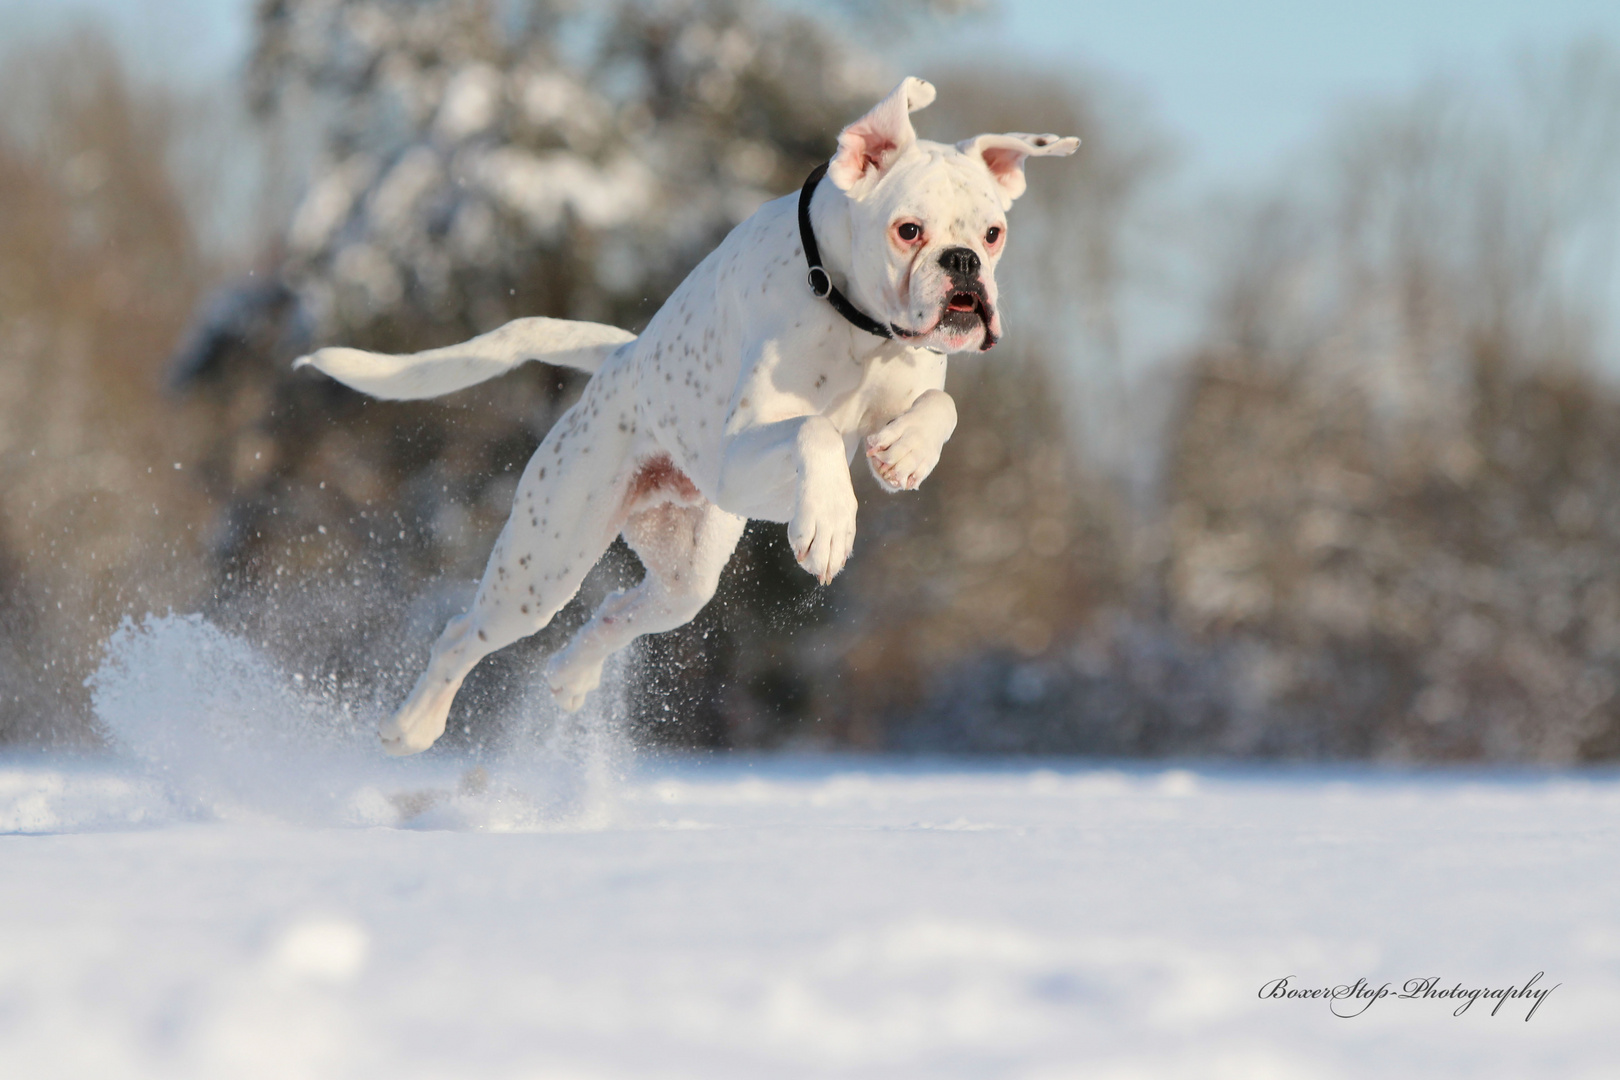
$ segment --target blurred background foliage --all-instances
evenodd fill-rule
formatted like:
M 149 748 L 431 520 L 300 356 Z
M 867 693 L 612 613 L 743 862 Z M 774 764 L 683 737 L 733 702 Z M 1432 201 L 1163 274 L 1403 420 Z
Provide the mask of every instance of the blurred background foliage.
M 630 714 L 645 740 L 673 745 L 1569 762 L 1620 757 L 1620 422 L 1600 290 L 1620 232 L 1620 58 L 1597 44 L 1535 61 L 1490 95 L 1453 79 L 1351 114 L 1277 190 L 1167 211 L 1173 149 L 1129 95 L 1080 73 L 953 65 L 917 126 L 926 138 L 1020 129 L 1081 135 L 1078 157 L 1035 165 L 1002 271 L 1011 335 L 993 354 L 953 359 L 950 383 L 962 420 L 937 473 L 916 495 L 886 497 L 857 469 L 862 528 L 850 569 L 825 589 L 791 565 L 780 526 L 754 523 L 709 608 L 688 627 L 644 642 L 632 667 Z M 258 0 L 242 130 L 224 134 L 209 103 L 131 80 L 110 44 L 90 32 L 4 60 L 0 116 L 0 740 L 95 745 L 83 683 L 116 621 L 156 609 L 200 610 L 276 655 L 288 671 L 379 712 L 406 690 L 439 624 L 468 601 L 528 454 L 580 388 L 580 376 L 536 364 L 437 403 L 377 403 L 289 365 L 322 342 L 404 352 L 461 340 L 524 314 L 589 319 L 640 329 L 681 277 L 758 204 L 796 188 L 846 124 L 900 77 L 860 42 L 953 14 L 964 5 L 893 2 L 818 10 L 743 0 L 633 0 L 586 6 L 540 0 Z M 620 545 L 551 629 L 486 661 L 458 703 L 450 743 L 476 746 L 523 703 L 541 660 L 604 591 L 640 573 Z M 1196 264 L 1209 298 L 1193 346 L 1136 373 L 1123 360 L 1169 251 Z M 208 243 L 220 203 L 203 145 L 244 147 L 258 175 L 247 251 Z M 1167 237 L 1194 216 L 1215 242 L 1192 249 Z

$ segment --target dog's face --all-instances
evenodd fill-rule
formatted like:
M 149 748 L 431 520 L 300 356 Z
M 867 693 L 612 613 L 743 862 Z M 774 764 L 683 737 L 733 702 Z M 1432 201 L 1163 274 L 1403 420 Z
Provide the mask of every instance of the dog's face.
M 892 325 L 907 342 L 948 352 L 991 348 L 1003 334 L 993 271 L 1007 243 L 1006 212 L 1025 188 L 1023 165 L 1028 156 L 1073 154 L 1079 139 L 1027 134 L 982 135 L 952 146 L 916 139 L 908 115 L 934 100 L 935 88 L 920 79 L 908 78 L 874 109 L 843 131 L 827 176 L 848 195 L 852 246 L 851 285 L 878 320 Z

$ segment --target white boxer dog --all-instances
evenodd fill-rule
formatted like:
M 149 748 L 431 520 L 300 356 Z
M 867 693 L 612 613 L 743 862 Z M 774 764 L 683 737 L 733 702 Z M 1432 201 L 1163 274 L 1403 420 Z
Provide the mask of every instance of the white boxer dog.
M 991 348 L 1002 335 L 993 271 L 1006 245 L 1006 212 L 1024 189 L 1027 157 L 1073 154 L 1079 139 L 1014 133 L 981 135 L 951 146 L 916 139 L 908 114 L 933 102 L 934 86 L 911 77 L 839 135 L 836 155 L 812 174 L 800 194 L 770 201 L 737 227 L 681 284 L 638 337 L 609 326 L 544 318 L 522 318 L 463 344 L 400 357 L 327 347 L 297 361 L 381 399 L 420 399 L 471 386 L 533 359 L 594 372 L 579 401 L 562 416 L 529 462 L 471 608 L 448 622 L 409 698 L 379 729 L 384 748 L 397 755 L 424 751 L 442 734 L 458 687 L 482 657 L 546 626 L 619 533 L 645 563 L 645 580 L 611 596 L 546 667 L 547 682 L 565 710 L 576 710 L 599 683 L 605 659 L 639 635 L 670 630 L 691 620 L 707 603 L 749 517 L 785 522 L 796 562 L 824 584 L 838 574 L 852 551 L 858 509 L 849 466 L 860 448 L 880 486 L 891 492 L 914 489 L 930 474 L 956 424 L 956 407 L 944 390 L 947 352 Z

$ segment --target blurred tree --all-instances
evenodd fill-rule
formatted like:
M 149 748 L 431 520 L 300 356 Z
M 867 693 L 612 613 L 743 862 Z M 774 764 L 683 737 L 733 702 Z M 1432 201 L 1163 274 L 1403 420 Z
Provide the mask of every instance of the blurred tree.
M 1250 643 L 1240 678 L 1255 706 L 1230 736 L 1233 750 L 1392 757 L 1562 761 L 1620 754 L 1620 441 L 1620 400 L 1598 369 L 1605 287 L 1613 290 L 1620 183 L 1620 58 L 1583 46 L 1553 65 L 1533 67 L 1506 98 L 1433 88 L 1405 107 L 1365 117 L 1337 143 L 1328 182 L 1317 195 L 1271 205 L 1253 223 L 1230 281 L 1223 340 L 1199 361 L 1172 455 L 1168 595 L 1175 620 L 1203 638 Z
M 0 739 L 79 742 L 95 738 L 81 684 L 117 617 L 132 609 L 195 601 L 202 586 L 195 539 L 208 507 L 176 463 L 190 460 L 199 415 L 162 400 L 160 373 L 210 268 L 197 250 L 184 201 L 169 172 L 166 156 L 173 143 L 174 103 L 132 88 L 110 43 L 87 32 L 55 46 L 6 58 L 0 93 L 0 493 L 0 638 Z
M 828 590 L 793 568 L 777 527 L 754 525 L 711 606 L 687 628 L 646 643 L 635 682 L 644 734 L 684 744 L 773 745 L 788 740 L 962 750 L 1568 760 L 1620 756 L 1620 399 L 1610 382 L 1620 203 L 1620 60 L 1596 45 L 1528 65 L 1510 94 L 1434 85 L 1408 103 L 1358 113 L 1329 146 L 1322 169 L 1233 223 L 1212 273 L 1225 290 L 1170 430 L 1162 507 L 1129 497 L 1073 454 L 1073 436 L 1134 422 L 1122 368 L 1142 206 L 1165 155 L 1137 117 L 1094 87 L 1034 76 L 942 78 L 940 103 L 918 118 L 924 136 L 1035 128 L 1082 134 L 1081 156 L 1040 170 L 1014 216 L 1003 280 L 1012 335 L 995 353 L 952 362 L 961 425 L 937 473 L 917 495 L 886 497 L 864 478 L 857 558 Z M 410 350 L 461 339 L 524 313 L 598 319 L 638 328 L 690 266 L 766 197 L 796 188 L 838 129 L 891 83 L 848 39 L 852 29 L 902 26 L 919 5 L 844 6 L 843 24 L 739 0 L 575 6 L 488 0 L 277 0 L 260 4 L 250 97 L 264 124 L 315 147 L 308 185 L 254 273 L 196 304 L 216 270 L 196 245 L 193 208 L 174 181 L 175 104 L 129 88 L 109 47 L 90 38 L 8 64 L 0 104 L 0 738 L 93 740 L 80 682 L 121 613 L 203 603 L 304 674 L 391 706 L 443 618 L 464 602 L 509 506 L 517 472 L 579 381 L 538 365 L 440 403 L 379 404 L 287 367 L 315 342 Z M 493 704 L 519 693 L 576 609 L 551 632 L 485 664 L 452 737 L 485 738 Z M 583 599 L 638 572 L 617 548 Z M 159 393 L 164 351 L 181 339 L 167 374 L 183 396 Z

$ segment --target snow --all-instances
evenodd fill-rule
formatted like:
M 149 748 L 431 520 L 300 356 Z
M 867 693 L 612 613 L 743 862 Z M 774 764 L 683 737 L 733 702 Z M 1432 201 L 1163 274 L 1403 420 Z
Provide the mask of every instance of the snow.
M 502 72 L 489 64 L 477 63 L 462 69 L 451 78 L 445 90 L 442 103 L 434 123 L 435 134 L 447 142 L 457 142 L 488 130 L 498 118 L 503 87 Z
M 547 716 L 474 761 L 438 753 L 399 762 L 376 753 L 341 723 L 346 711 L 284 674 L 247 644 L 192 618 L 125 626 L 93 686 L 98 710 L 120 749 L 102 758 L 9 757 L 0 773 L 0 1077 L 1025 1077 L 1611 1077 L 1620 1049 L 1620 778 L 1609 772 L 1481 772 L 815 757 L 659 757 L 629 754 L 615 738 L 612 710 L 574 727 Z M 1385 999 L 1344 1020 L 1320 1000 L 1260 1000 L 1260 986 L 1287 974 L 1301 988 L 1438 976 L 1444 987 L 1519 987 L 1539 972 L 1550 992 L 1528 1023 L 1529 999 L 1475 1002 Z
M 583 224 L 592 229 L 607 229 L 628 223 L 651 203 L 653 196 L 652 176 L 644 165 L 629 155 L 621 155 L 600 167 L 580 155 L 565 150 L 536 155 L 518 148 L 503 146 L 470 155 L 467 172 L 509 209 L 523 217 L 537 236 L 553 236 L 563 224 L 565 211 L 571 211 Z

